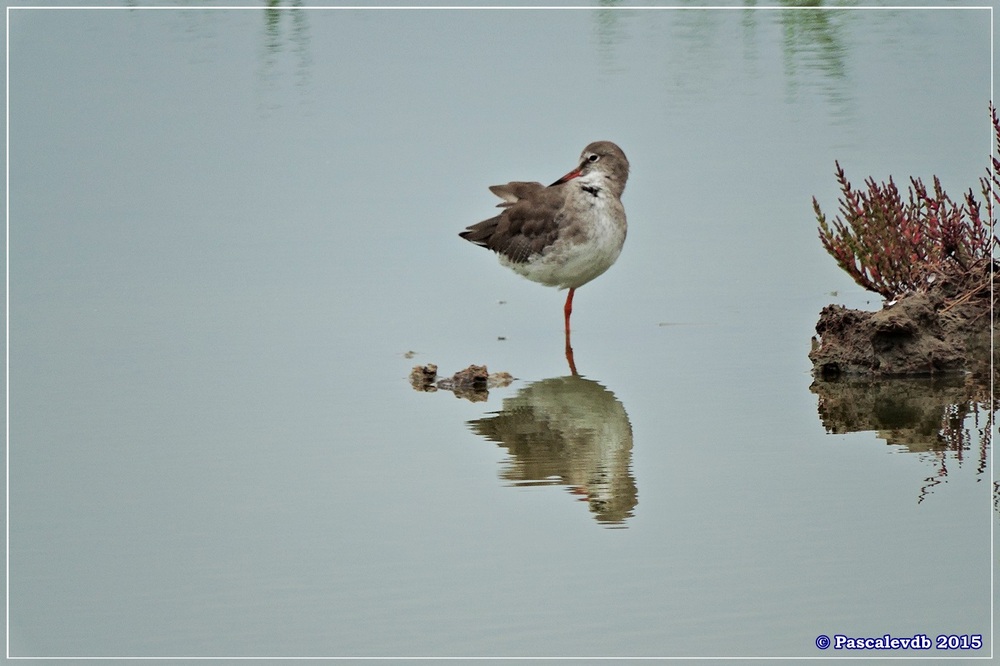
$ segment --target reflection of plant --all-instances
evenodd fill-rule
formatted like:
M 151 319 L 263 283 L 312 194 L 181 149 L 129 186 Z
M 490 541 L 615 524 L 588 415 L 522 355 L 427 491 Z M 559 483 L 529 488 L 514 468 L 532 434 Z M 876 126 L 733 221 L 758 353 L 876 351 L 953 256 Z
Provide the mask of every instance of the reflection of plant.
M 892 178 L 886 183 L 876 183 L 872 177 L 865 181 L 866 189 L 853 189 L 840 164 L 836 162 L 836 176 L 842 192 L 838 217 L 829 223 L 814 196 L 813 205 L 819 224 L 819 236 L 824 247 L 860 286 L 891 299 L 910 291 L 924 290 L 937 279 L 948 278 L 960 285 L 965 293 L 976 292 L 986 286 L 991 249 L 998 240 L 989 232 L 995 203 L 1000 203 L 1000 160 L 992 157 L 993 169 L 980 182 L 986 205 L 985 220 L 981 213 L 982 206 L 970 189 L 958 204 L 944 192 L 936 176 L 931 192 L 919 178 L 911 178 L 905 201 Z M 993 124 L 997 142 L 1000 147 L 1000 123 L 996 111 L 992 108 Z
M 946 406 L 942 416 L 941 427 L 937 434 L 937 445 L 928 452 L 937 468 L 934 474 L 924 479 L 925 483 L 919 491 L 917 503 L 922 503 L 933 491 L 934 487 L 944 482 L 949 474 L 949 462 L 955 462 L 960 467 L 966 462 L 974 441 L 977 442 L 976 458 L 976 476 L 981 477 L 987 470 L 987 450 L 993 428 L 995 412 L 984 403 L 969 402 L 962 404 L 953 404 Z M 974 431 L 965 427 L 966 419 L 972 417 Z M 1000 509 L 994 500 L 995 508 Z
M 996 405 L 991 396 L 989 383 L 970 376 L 951 376 L 937 378 L 885 380 L 873 381 L 867 378 L 849 378 L 836 381 L 816 381 L 809 388 L 818 398 L 818 414 L 827 433 L 874 432 L 876 437 L 904 452 L 916 455 L 920 461 L 934 467 L 917 492 L 917 504 L 922 503 L 932 497 L 942 484 L 965 468 L 974 466 L 977 483 L 989 477 L 989 452 L 996 421 Z M 1000 514 L 1000 486 L 996 486 L 994 502 Z

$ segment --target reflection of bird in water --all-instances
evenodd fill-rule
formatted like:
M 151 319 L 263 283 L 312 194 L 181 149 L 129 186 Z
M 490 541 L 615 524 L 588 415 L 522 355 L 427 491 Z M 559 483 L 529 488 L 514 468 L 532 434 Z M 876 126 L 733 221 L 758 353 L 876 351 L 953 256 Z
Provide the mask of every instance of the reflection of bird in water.
M 501 411 L 489 417 L 469 422 L 470 428 L 478 434 L 507 448 L 511 458 L 500 477 L 518 486 L 564 485 L 587 501 L 598 522 L 607 525 L 620 525 L 632 515 L 637 502 L 637 488 L 631 471 L 632 429 L 624 407 L 611 392 L 596 382 L 578 376 L 545 379 L 529 385 L 513 397 L 505 399 Z

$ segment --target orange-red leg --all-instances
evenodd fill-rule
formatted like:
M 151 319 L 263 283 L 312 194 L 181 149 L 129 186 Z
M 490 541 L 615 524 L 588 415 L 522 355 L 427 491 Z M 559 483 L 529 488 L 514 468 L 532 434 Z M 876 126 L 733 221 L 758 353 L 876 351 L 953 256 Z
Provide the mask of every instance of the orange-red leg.
M 572 311 L 572 303 L 575 291 L 575 288 L 570 288 L 568 294 L 564 307 L 565 330 L 568 338 L 570 328 L 570 318 Z
M 570 318 L 572 311 L 572 303 L 575 289 L 571 288 L 569 291 L 564 308 L 565 338 L 565 353 L 572 375 L 578 375 L 575 365 L 571 343 L 570 324 Z

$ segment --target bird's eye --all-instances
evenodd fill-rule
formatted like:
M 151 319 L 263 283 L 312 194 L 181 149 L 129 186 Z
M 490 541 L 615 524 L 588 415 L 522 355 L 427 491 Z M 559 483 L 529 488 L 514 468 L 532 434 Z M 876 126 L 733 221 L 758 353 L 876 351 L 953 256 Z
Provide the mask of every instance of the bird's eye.
M 599 155 L 595 154 L 591 154 L 587 159 L 591 162 L 595 162 L 599 160 L 600 159 Z

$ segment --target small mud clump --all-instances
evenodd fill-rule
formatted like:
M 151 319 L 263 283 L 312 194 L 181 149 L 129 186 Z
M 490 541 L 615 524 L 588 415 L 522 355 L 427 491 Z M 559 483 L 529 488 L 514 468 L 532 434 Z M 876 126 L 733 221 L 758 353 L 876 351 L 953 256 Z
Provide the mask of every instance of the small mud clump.
M 486 366 L 471 365 L 464 369 L 457 372 L 450 378 L 437 379 L 437 366 L 433 364 L 428 364 L 423 366 L 415 366 L 410 373 L 410 382 L 415 390 L 429 392 L 440 390 L 452 391 L 456 397 L 468 399 L 473 402 L 481 402 L 487 400 L 489 389 L 507 386 L 513 382 L 513 376 L 506 372 L 490 373 Z
M 989 377 L 991 324 L 990 317 L 990 293 L 986 283 L 981 289 L 963 292 L 955 285 L 943 280 L 924 291 L 910 292 L 877 312 L 854 310 L 838 305 L 827 305 L 821 312 L 810 357 L 816 378 L 833 379 L 843 376 L 896 377 L 911 376 L 934 376 L 965 372 L 983 378 Z

